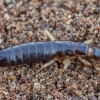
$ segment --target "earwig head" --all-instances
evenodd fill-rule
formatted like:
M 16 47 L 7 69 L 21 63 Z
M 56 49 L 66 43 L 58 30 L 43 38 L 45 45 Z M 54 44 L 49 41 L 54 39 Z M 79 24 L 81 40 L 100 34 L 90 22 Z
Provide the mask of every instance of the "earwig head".
M 100 49 L 99 49 L 96 47 L 94 47 L 93 50 L 93 56 L 92 54 L 93 58 L 98 59 L 100 59 Z

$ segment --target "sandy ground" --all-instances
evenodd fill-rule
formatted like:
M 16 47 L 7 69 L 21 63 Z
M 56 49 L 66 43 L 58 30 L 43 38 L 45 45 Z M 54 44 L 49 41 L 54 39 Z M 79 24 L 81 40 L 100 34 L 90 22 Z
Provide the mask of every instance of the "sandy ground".
M 60 41 L 61 40 L 66 41 L 70 40 L 70 37 L 72 37 L 72 41 L 76 41 L 83 42 L 90 39 L 94 39 L 92 43 L 90 45 L 91 47 L 95 46 L 99 48 L 100 48 L 100 1 L 98 0 L 0 0 L 0 49 L 1 49 L 18 44 L 35 41 L 48 41 L 49 39 L 45 33 L 44 30 L 46 30 L 56 37 L 56 39 Z M 0 68 L 0 100 L 100 100 L 100 68 L 99 62 L 92 58 L 84 58 L 91 63 L 91 67 L 85 65 L 77 59 L 73 59 L 71 60 L 71 64 L 62 75 L 59 75 L 60 72 L 64 65 L 62 62 L 56 62 L 47 68 L 46 68 L 39 73 L 37 75 L 36 73 L 40 68 L 40 67 L 48 61 L 36 63 L 33 62 L 33 64 L 31 67 L 29 64 L 25 65 L 15 66 L 10 67 Z

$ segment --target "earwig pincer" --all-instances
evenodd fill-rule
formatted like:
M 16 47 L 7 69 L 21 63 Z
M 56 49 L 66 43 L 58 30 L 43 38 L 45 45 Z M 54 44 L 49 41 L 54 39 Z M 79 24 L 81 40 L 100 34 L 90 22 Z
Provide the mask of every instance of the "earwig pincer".
M 13 66 L 24 64 L 31 63 L 29 64 L 41 61 L 48 59 L 51 59 L 54 58 L 57 54 L 59 57 L 64 56 L 81 56 L 79 57 L 85 56 L 90 57 L 90 56 L 97 59 L 100 59 L 100 51 L 99 49 L 95 47 L 92 49 L 86 44 L 85 43 L 69 41 L 50 41 L 46 42 L 31 42 L 18 45 L 6 48 L 1 50 L 0 53 L 0 67 L 4 67 Z

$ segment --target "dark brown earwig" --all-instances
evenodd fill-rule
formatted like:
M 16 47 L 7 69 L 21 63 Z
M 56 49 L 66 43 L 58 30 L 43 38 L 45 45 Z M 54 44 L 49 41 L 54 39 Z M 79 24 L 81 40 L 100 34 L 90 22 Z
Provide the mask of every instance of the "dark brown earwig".
M 50 59 L 56 56 L 56 55 L 63 56 L 91 56 L 97 59 L 99 59 L 100 57 L 100 50 L 98 48 L 94 47 L 91 52 L 91 50 L 90 50 L 88 45 L 80 42 L 67 41 L 63 42 L 65 41 L 51 41 L 47 42 L 31 42 L 18 45 L 7 48 L 4 49 L 0 51 L 0 67 L 2 67 L 12 66 L 24 64 L 31 63 L 29 64 L 41 61 L 48 59 Z

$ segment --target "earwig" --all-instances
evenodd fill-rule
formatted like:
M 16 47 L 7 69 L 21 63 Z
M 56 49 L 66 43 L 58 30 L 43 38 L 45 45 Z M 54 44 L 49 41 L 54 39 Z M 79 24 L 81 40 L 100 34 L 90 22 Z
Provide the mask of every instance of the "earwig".
M 84 56 L 91 57 L 89 56 L 96 58 L 96 59 L 100 59 L 100 51 L 99 49 L 95 47 L 92 49 L 90 49 L 88 45 L 84 43 L 79 42 L 67 41 L 50 41 L 46 42 L 31 42 L 18 45 L 6 48 L 0 51 L 0 67 L 14 66 L 24 64 L 31 63 L 29 64 L 41 61 L 48 59 L 54 58 L 57 54 L 59 57 L 64 56 Z

